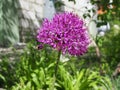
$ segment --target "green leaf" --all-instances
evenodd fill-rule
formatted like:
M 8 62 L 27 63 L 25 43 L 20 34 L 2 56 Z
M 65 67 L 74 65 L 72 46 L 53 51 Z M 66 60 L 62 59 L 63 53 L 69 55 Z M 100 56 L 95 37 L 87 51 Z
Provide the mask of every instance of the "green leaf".
M 0 74 L 0 78 L 5 82 L 6 82 L 6 80 L 4 76 Z

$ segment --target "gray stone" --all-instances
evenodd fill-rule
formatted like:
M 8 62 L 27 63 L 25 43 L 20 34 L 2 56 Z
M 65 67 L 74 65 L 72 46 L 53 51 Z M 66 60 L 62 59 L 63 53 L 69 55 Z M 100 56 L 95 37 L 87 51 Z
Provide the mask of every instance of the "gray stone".
M 24 10 L 22 10 L 22 15 L 23 13 L 24 18 L 30 19 L 30 15 L 29 15 L 28 11 Z
M 38 20 L 41 20 L 43 17 L 43 13 L 37 12 L 36 11 L 36 16 Z
M 33 11 L 34 12 L 35 11 L 34 6 L 37 4 L 33 3 L 29 3 L 29 11 Z
M 26 47 L 26 43 L 22 43 L 20 42 L 15 44 L 12 46 L 16 49 L 22 49 Z
M 26 28 L 30 27 L 29 26 L 29 23 L 27 19 L 21 19 L 20 22 L 21 27 Z
M 32 23 L 34 23 L 34 27 L 37 28 L 40 26 L 38 20 L 37 19 Z
M 44 0 L 35 0 L 36 3 L 42 5 L 44 2 Z
M 36 1 L 34 0 L 28 0 L 33 3 Z
M 89 33 L 95 40 L 97 33 L 97 29 L 95 21 L 94 20 L 90 22 L 89 21 L 88 31 L 89 29 Z
M 36 19 L 35 14 L 35 12 L 31 11 L 29 11 L 27 12 L 30 17 L 30 19 L 35 20 Z
M 30 24 L 29 28 L 32 30 L 36 29 L 35 28 L 34 23 L 33 22 L 35 21 L 31 21 Z
M 34 7 L 36 12 L 40 12 L 43 13 L 43 7 L 41 5 L 37 5 L 37 3 Z
M 24 9 L 29 10 L 29 2 L 26 0 L 19 0 L 20 6 Z
M 45 4 L 43 8 L 43 12 L 44 10 L 43 14 L 44 18 L 52 19 L 53 17 L 56 12 L 53 1 L 51 0 L 45 0 L 45 2 L 44 0 Z

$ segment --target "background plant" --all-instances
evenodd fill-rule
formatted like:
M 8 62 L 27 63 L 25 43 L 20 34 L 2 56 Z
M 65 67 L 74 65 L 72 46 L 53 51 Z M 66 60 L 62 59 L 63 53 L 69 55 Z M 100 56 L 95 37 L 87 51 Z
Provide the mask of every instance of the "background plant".
M 53 90 L 53 88 L 57 90 L 67 90 L 67 88 L 70 90 L 78 89 L 79 90 L 88 90 L 92 89 L 96 90 L 96 88 L 101 89 L 106 88 L 106 90 L 107 90 L 108 87 L 110 90 L 110 79 L 107 77 L 99 75 L 99 73 L 98 71 L 94 71 L 94 69 L 92 70 L 86 68 L 88 67 L 84 67 L 85 63 L 85 61 L 80 60 L 76 57 L 70 56 L 69 57 L 71 60 L 67 62 L 60 62 L 59 65 L 57 77 L 56 81 L 54 83 L 54 79 L 53 74 L 54 76 L 55 60 L 57 59 L 57 55 L 56 50 L 52 50 L 46 46 L 41 50 L 36 49 L 37 42 L 32 42 L 27 45 L 27 47 L 21 57 L 20 61 L 15 63 L 15 67 L 13 64 L 13 68 L 15 69 L 9 69 L 13 72 L 9 73 L 8 71 L 6 72 L 7 76 L 3 74 L 3 71 L 1 74 L 5 79 L 7 83 L 7 85 L 4 81 L 4 85 L 2 82 L 3 87 L 10 90 L 30 90 L 28 89 L 37 90 L 44 89 Z M 79 61 L 79 65 L 77 61 L 77 63 L 78 64 L 72 63 L 77 60 Z M 4 65 L 4 67 L 8 69 L 7 65 Z M 9 64 L 7 61 L 6 63 L 9 65 Z M 12 81 L 13 83 L 9 82 Z M 77 64 L 77 68 L 76 66 Z M 11 79 L 10 77 L 11 75 Z M 6 79 L 7 78 L 9 79 Z

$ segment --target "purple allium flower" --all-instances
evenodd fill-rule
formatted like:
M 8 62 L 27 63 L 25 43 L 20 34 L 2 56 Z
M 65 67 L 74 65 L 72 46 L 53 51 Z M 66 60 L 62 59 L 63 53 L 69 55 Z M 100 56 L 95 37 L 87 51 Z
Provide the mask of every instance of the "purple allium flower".
M 77 16 L 78 15 L 71 13 L 73 12 L 63 12 L 65 13 L 60 13 L 55 15 L 52 20 L 45 19 L 43 22 L 42 27 L 39 29 L 37 37 L 38 42 L 40 42 L 44 44 L 48 44 L 54 48 L 58 50 L 62 51 L 63 54 L 68 53 L 72 55 L 80 55 L 84 54 L 87 50 L 88 46 L 90 42 L 89 36 L 87 31 L 87 27 L 85 25 L 84 21 Z
M 37 46 L 37 48 L 38 50 L 43 49 L 43 45 L 41 44 Z

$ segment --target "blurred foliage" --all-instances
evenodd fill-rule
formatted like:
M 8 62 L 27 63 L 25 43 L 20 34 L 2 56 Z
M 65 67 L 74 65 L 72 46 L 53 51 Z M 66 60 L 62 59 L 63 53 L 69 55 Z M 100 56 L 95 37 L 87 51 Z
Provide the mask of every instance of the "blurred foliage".
M 60 85 L 63 87 L 63 90 L 104 90 L 102 89 L 107 90 L 111 90 L 112 87 L 111 86 L 110 79 L 106 77 L 100 75 L 99 72 L 90 70 L 91 69 L 83 69 L 83 68 L 78 71 L 79 70 L 75 71 L 73 68 L 73 73 L 75 73 L 71 75 L 70 73 L 65 70 L 63 66 L 61 66 L 60 69 L 60 77 L 61 81 L 59 80 Z
M 104 13 L 99 15 L 98 14 L 98 19 L 100 19 L 104 21 L 110 21 L 114 19 L 119 19 L 120 21 L 120 12 L 118 12 L 120 9 L 120 3 L 119 5 L 120 1 L 120 0 L 111 0 L 114 2 L 110 2 L 110 0 L 91 0 L 91 3 L 96 4 L 98 6 L 98 10 L 102 9 L 100 10 Z
M 120 56 L 119 58 L 120 54 L 120 40 L 119 42 L 120 38 L 120 22 L 115 21 L 111 22 L 115 24 L 111 24 L 114 26 L 110 28 L 112 29 L 111 30 L 107 32 L 105 36 L 101 38 L 102 40 L 100 48 L 101 48 L 102 56 L 103 54 L 105 58 L 110 67 L 114 69 L 120 61 Z
M 111 88 L 111 83 L 109 78 L 105 76 L 101 76 L 98 71 L 94 71 L 93 69 L 89 69 L 82 67 L 84 66 L 82 62 L 77 59 L 79 58 L 70 56 L 68 57 L 71 59 L 70 61 L 66 62 L 60 62 L 59 65 L 58 71 L 57 78 L 54 77 L 54 72 L 55 64 L 57 57 L 57 51 L 55 50 L 53 50 L 47 46 L 43 47 L 45 48 L 41 50 L 38 50 L 36 47 L 38 43 L 36 42 L 31 42 L 33 43 L 29 43 L 23 54 L 24 55 L 21 55 L 20 61 L 18 61 L 12 65 L 12 68 L 12 69 L 7 66 L 11 65 L 8 61 L 2 61 L 1 64 L 2 65 L 0 68 L 0 79 L 2 82 L 0 83 L 3 88 L 11 90 L 41 90 L 39 89 L 48 90 L 97 90 L 95 89 L 104 90 L 110 90 Z M 78 60 L 79 62 L 76 64 L 72 63 L 71 60 Z M 76 65 L 80 65 L 79 68 L 77 67 L 76 66 Z M 86 62 L 85 60 L 84 62 Z
M 114 90 L 120 90 L 120 75 L 119 77 L 112 81 L 113 82 L 115 86 L 114 85 Z
M 113 19 L 117 19 L 120 20 L 120 11 L 119 13 L 120 9 L 120 0 L 90 0 L 93 5 L 97 5 L 98 9 L 99 11 L 100 9 L 101 14 L 99 14 L 97 18 L 99 19 L 97 20 L 101 20 L 105 22 L 112 21 Z M 88 13 L 84 12 L 86 13 L 84 14 L 83 15 L 84 18 L 89 17 L 91 17 L 89 13 L 89 11 L 95 12 L 95 11 L 93 8 L 92 10 L 88 10 Z M 70 1 L 74 2 L 75 5 L 76 1 L 77 0 L 67 0 Z
M 17 7 L 19 6 L 18 4 L 18 0 L 0 0 L 0 46 L 10 46 L 10 45 L 15 43 L 19 41 L 19 37 L 18 22 Z
M 0 87 L 5 88 L 7 88 L 11 86 L 12 85 L 14 85 L 18 78 L 16 77 L 16 73 L 15 72 L 16 68 L 14 67 L 16 67 L 16 63 L 10 62 L 8 58 L 6 58 L 6 57 L 1 60 L 3 61 L 0 61 Z

